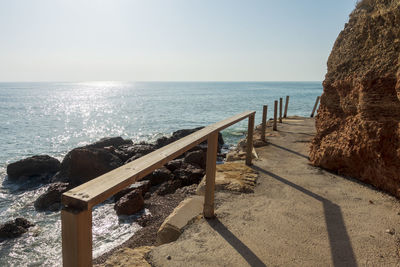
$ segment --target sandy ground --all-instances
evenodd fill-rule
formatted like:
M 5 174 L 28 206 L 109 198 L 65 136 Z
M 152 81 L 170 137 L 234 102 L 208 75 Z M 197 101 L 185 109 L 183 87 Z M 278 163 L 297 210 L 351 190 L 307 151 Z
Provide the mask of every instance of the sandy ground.
M 278 125 L 278 132 L 273 133 L 269 127 L 268 145 L 257 149 L 260 159 L 254 162 L 254 168 L 261 174 L 254 194 L 236 194 L 221 192 L 216 193 L 216 219 L 210 220 L 200 219 L 187 227 L 181 237 L 175 242 L 157 247 L 151 251 L 148 257 L 152 265 L 157 266 L 400 266 L 399 254 L 400 226 L 400 202 L 392 197 L 353 180 L 339 176 L 309 165 L 307 160 L 309 142 L 315 132 L 313 119 L 289 119 Z

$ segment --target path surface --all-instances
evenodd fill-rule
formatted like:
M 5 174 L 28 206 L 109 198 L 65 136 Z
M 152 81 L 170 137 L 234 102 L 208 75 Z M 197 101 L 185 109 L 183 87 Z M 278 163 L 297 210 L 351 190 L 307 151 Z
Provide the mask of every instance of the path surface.
M 235 194 L 220 192 L 216 194 L 217 218 L 213 220 L 200 219 L 189 226 L 176 242 L 157 247 L 150 254 L 150 259 L 155 266 L 400 266 L 398 242 L 400 235 L 400 203 L 392 197 L 351 180 L 346 179 L 309 165 L 307 159 L 309 142 L 315 132 L 313 119 L 289 119 L 278 125 L 278 131 L 267 137 L 270 145 L 257 149 L 260 159 L 254 162 L 254 167 L 261 174 L 254 194 Z M 390 234 L 387 229 L 392 229 Z

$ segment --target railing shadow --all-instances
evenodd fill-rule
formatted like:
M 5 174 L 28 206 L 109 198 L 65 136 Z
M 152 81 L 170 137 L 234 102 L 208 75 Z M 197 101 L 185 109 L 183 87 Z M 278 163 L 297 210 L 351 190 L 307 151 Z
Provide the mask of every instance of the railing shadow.
M 316 135 L 314 134 L 307 133 L 301 132 L 287 131 L 283 131 L 281 130 L 280 132 L 288 134 L 299 134 L 308 136 L 313 137 Z
M 315 199 L 322 202 L 330 246 L 333 263 L 334 267 L 345 266 L 357 266 L 357 262 L 354 253 L 349 236 L 347 232 L 342 213 L 340 206 L 323 197 L 308 190 L 275 174 L 259 167 L 253 165 L 252 168 L 257 171 L 261 172 Z
M 268 144 L 270 145 L 286 151 L 290 153 L 292 153 L 296 155 L 304 158 L 308 160 L 309 158 L 309 157 L 304 155 L 300 153 L 284 147 L 279 145 L 275 144 L 269 142 Z
M 260 258 L 259 258 L 240 240 L 217 218 L 212 219 L 206 220 L 208 224 L 230 244 L 248 263 L 250 266 L 261 267 L 266 267 L 266 265 L 262 262 Z

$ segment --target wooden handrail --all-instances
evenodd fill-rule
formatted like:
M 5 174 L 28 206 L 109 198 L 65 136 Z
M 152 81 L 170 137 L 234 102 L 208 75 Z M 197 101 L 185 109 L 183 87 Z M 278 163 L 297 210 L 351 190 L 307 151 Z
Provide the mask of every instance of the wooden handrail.
M 207 152 L 206 175 L 206 189 L 204 209 L 204 215 L 208 218 L 213 216 L 214 212 L 214 194 L 215 172 L 216 157 L 218 140 L 218 132 L 246 118 L 249 118 L 248 127 L 248 138 L 246 156 L 246 164 L 251 166 L 253 142 L 253 134 L 255 111 L 247 111 L 206 127 L 144 156 L 98 177 L 68 191 L 62 195 L 62 203 L 64 207 L 61 212 L 62 229 L 63 261 L 63 266 L 91 266 L 92 262 L 92 208 L 128 186 L 144 177 L 173 159 L 206 140 L 210 143 Z

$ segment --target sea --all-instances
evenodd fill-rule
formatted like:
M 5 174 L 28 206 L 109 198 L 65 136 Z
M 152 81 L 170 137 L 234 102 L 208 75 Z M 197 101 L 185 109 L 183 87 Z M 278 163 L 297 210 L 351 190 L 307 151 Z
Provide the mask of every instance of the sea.
M 138 142 L 144 141 L 151 142 L 162 136 L 167 136 L 176 130 L 208 125 L 248 110 L 256 111 L 256 125 L 261 122 L 263 104 L 268 106 L 268 118 L 272 118 L 274 100 L 290 96 L 288 115 L 310 116 L 316 97 L 323 92 L 321 81 L 315 82 L 119 82 L 111 81 L 107 82 L 64 82 L 0 83 L 0 224 L 18 217 L 23 217 L 36 224 L 29 232 L 18 238 L 0 242 L 0 266 L 61 266 L 61 231 L 60 212 L 36 212 L 33 205 L 34 200 L 47 189 L 47 185 L 37 186 L 27 191 L 26 185 L 9 183 L 6 174 L 7 164 L 33 155 L 46 154 L 57 158 L 61 161 L 66 153 L 76 147 L 85 145 L 104 137 L 119 136 Z M 135 221 L 141 214 L 123 217 L 118 217 L 113 209 L 113 202 L 108 201 L 93 208 L 93 256 L 98 256 L 129 239 L 141 227 Z M 247 130 L 247 121 L 243 121 L 226 129 L 222 133 L 227 146 L 234 147 Z

